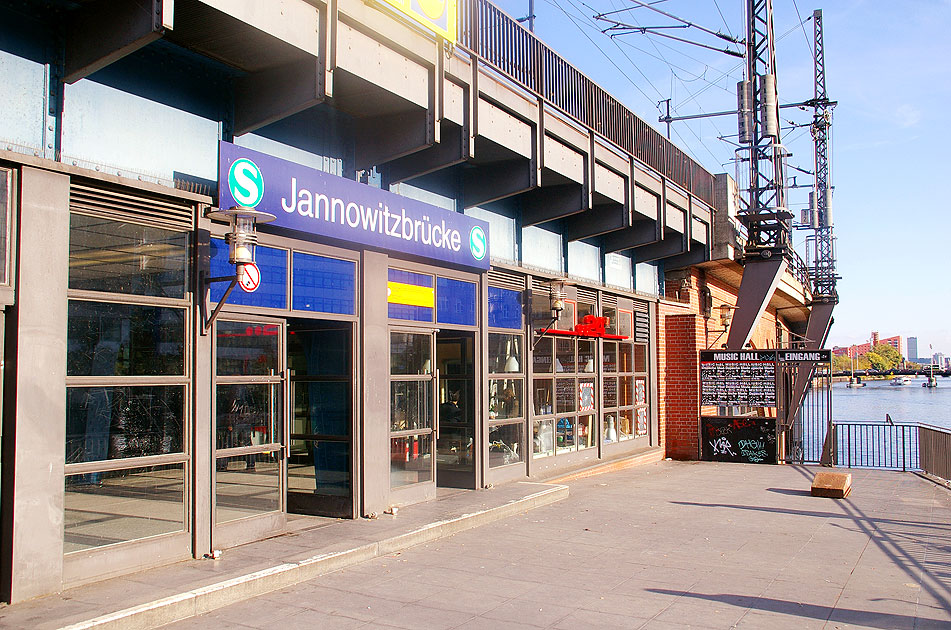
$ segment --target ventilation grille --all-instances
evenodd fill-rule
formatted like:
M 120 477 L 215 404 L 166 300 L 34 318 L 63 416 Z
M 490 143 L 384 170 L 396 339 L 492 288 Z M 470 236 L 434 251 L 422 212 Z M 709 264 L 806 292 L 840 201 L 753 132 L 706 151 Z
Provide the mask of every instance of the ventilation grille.
M 650 309 L 649 303 L 647 302 L 637 300 L 633 300 L 632 305 L 632 309 L 634 312 L 648 314 Z
M 578 301 L 589 304 L 597 304 L 597 291 L 581 287 L 577 287 L 576 289 Z
M 188 230 L 192 229 L 195 212 L 194 206 L 172 201 L 166 198 L 121 192 L 115 190 L 90 186 L 73 182 L 70 188 L 70 209 L 111 219 L 159 226 L 179 230 Z
M 606 293 L 602 293 L 602 308 L 617 308 L 618 299 L 616 295 Z
M 538 276 L 533 276 L 532 281 L 532 289 L 535 291 L 541 291 L 546 293 L 549 291 L 550 283 L 547 279 L 536 277 Z
M 500 270 L 490 269 L 488 273 L 488 281 L 490 285 L 495 287 L 519 291 L 525 290 L 525 277 L 521 275 Z
M 640 343 L 650 343 L 650 318 L 648 312 L 634 312 L 634 341 Z

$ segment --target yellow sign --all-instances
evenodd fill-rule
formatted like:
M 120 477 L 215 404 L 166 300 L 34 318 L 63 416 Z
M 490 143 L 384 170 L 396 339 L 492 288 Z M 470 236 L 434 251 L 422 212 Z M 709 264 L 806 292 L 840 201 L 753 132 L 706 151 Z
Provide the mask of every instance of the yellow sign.
M 395 304 L 424 307 L 433 308 L 435 304 L 435 297 L 433 288 L 395 282 L 388 282 L 388 302 Z
M 456 44 L 456 0 L 382 0 L 414 21 L 426 28 L 444 37 L 452 44 Z

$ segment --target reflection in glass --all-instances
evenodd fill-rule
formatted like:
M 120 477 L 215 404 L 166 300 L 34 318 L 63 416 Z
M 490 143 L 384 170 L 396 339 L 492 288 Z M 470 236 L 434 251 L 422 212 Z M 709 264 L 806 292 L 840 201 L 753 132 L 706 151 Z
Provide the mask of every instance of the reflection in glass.
M 550 337 L 543 337 L 536 340 L 536 344 L 533 351 L 533 369 L 535 373 L 543 373 L 548 374 L 552 373 L 553 361 L 553 356 L 552 352 L 553 344 L 553 339 Z
M 605 306 L 603 309 L 603 316 L 607 318 L 605 330 L 607 334 L 617 334 L 617 308 Z
M 556 412 L 561 413 L 574 412 L 576 409 L 576 387 L 574 378 L 560 378 L 556 380 Z
M 117 376 L 184 375 L 185 309 L 70 300 L 68 306 L 67 341 L 67 375 L 72 376 Z
M 533 458 L 549 456 L 554 454 L 554 437 L 553 420 L 550 419 L 546 420 L 538 420 L 533 423 Z
M 575 367 L 574 340 L 570 339 L 555 339 L 556 355 L 556 372 L 575 372 Z
M 578 417 L 578 438 L 579 448 L 588 448 L 597 445 L 596 430 L 593 415 Z
M 553 400 L 553 383 L 552 379 L 534 379 L 533 383 L 534 395 L 534 411 L 535 415 L 549 415 L 554 413 Z
M 126 387 L 67 387 L 66 442 L 66 464 L 183 452 L 184 400 L 184 386 L 146 386 Z
M 564 417 L 557 420 L 556 431 L 556 448 L 559 453 L 575 450 L 575 436 L 574 417 Z
M 183 298 L 185 293 L 187 249 L 188 237 L 186 233 L 72 213 L 70 218 L 69 271 L 69 289 L 76 289 L 175 298 Z
M 217 324 L 216 341 L 216 371 L 219 376 L 244 375 L 266 375 L 275 373 L 278 368 L 278 350 L 280 326 L 275 324 L 265 324 L 249 322 L 236 322 L 219 320 Z
M 619 441 L 633 438 L 634 434 L 631 410 L 621 410 L 618 415 L 618 423 L 617 429 Z
M 279 424 L 283 417 L 280 391 L 281 385 L 277 383 L 220 384 L 216 388 L 216 449 L 224 449 L 260 445 L 279 442 Z
M 576 303 L 569 301 L 565 301 L 563 310 L 559 313 L 555 327 L 561 330 L 573 330 L 575 324 L 578 320 L 576 318 Z
M 633 336 L 633 312 L 620 310 L 618 317 L 618 334 L 625 337 L 630 338 Z
M 607 408 L 617 407 L 618 400 L 617 377 L 606 377 L 603 384 L 604 394 L 604 406 Z
M 431 380 L 409 381 L 395 381 L 391 382 L 391 398 L 390 413 L 391 419 L 390 430 L 395 431 L 429 429 L 433 427 L 433 384 Z
M 591 340 L 578 340 L 578 372 L 593 373 L 596 368 L 595 351 L 595 342 Z
M 647 371 L 647 349 L 646 345 L 640 344 L 635 344 L 634 347 L 633 371 L 642 373 Z
M 348 436 L 350 432 L 350 412 L 351 390 L 349 382 L 333 381 L 310 382 L 306 381 L 294 381 L 294 413 L 292 433 L 306 435 L 319 435 Z
M 68 553 L 167 533 L 184 531 L 185 514 L 184 463 L 90 474 L 65 476 L 64 552 Z
M 349 442 L 345 441 L 307 440 L 291 440 L 291 454 L 288 464 L 288 491 L 314 495 L 350 496 L 350 465 Z
M 390 366 L 392 375 L 415 375 L 432 373 L 432 336 L 428 334 L 419 334 L 392 332 L 390 348 Z
M 519 373 L 522 369 L 522 335 L 517 335 L 490 333 L 488 337 L 488 364 L 490 373 Z
M 511 423 L 507 424 L 493 425 L 489 427 L 489 467 L 493 468 L 522 461 L 521 448 L 523 429 L 523 423 Z
M 505 419 L 521 417 L 522 387 L 522 379 L 489 379 L 489 398 L 490 402 L 489 413 L 489 419 Z
M 279 450 L 246 456 L 216 458 L 215 493 L 215 519 L 217 524 L 275 511 L 281 508 Z
M 334 376 L 349 377 L 351 369 L 349 360 L 351 352 L 350 341 L 350 327 L 339 329 L 315 328 L 306 324 L 301 325 L 297 319 L 287 336 L 288 356 L 288 367 L 294 371 L 296 377 L 315 376 Z
M 612 341 L 604 341 L 603 358 L 603 368 L 605 372 L 612 373 L 617 372 L 617 343 Z
M 398 487 L 423 482 L 427 482 L 433 480 L 432 438 L 431 434 L 391 438 L 391 458 L 390 475 L 391 487 Z

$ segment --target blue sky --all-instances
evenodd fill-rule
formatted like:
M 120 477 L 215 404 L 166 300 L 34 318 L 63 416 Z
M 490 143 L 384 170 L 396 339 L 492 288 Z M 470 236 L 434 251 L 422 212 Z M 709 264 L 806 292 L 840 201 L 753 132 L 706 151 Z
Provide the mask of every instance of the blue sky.
M 828 96 L 839 103 L 834 111 L 833 138 L 834 213 L 840 299 L 828 345 L 866 342 L 873 329 L 883 335 L 917 336 L 922 354 L 932 343 L 936 352 L 951 353 L 951 281 L 944 271 L 951 256 L 951 225 L 941 190 L 951 178 L 951 141 L 946 114 L 951 104 L 951 0 L 903 0 L 899 4 L 859 0 L 774 0 L 778 83 L 781 103 L 799 102 L 813 97 L 812 20 L 798 25 L 820 7 L 823 11 Z M 535 0 L 536 32 L 544 41 L 659 130 L 657 101 L 671 97 L 675 116 L 735 109 L 735 83 L 742 78 L 742 60 L 720 53 L 637 33 L 610 40 L 591 16 L 636 4 L 625 0 Z M 732 145 L 717 138 L 737 133 L 735 116 L 674 123 L 672 139 L 712 172 L 734 172 Z M 743 0 L 665 0 L 653 6 L 708 28 L 745 36 Z M 813 170 L 813 148 L 808 126 L 784 129 L 783 140 L 793 153 L 789 163 L 809 171 Z M 643 7 L 620 15 L 628 21 L 647 27 L 675 23 Z M 811 110 L 783 109 L 784 124 L 809 125 Z M 495 0 L 513 17 L 528 15 L 528 0 Z M 693 28 L 669 33 L 720 47 L 726 44 Z M 790 206 L 796 215 L 807 200 L 807 188 L 790 193 Z M 811 184 L 811 177 L 791 170 L 799 184 Z M 801 253 L 808 231 L 794 234 Z

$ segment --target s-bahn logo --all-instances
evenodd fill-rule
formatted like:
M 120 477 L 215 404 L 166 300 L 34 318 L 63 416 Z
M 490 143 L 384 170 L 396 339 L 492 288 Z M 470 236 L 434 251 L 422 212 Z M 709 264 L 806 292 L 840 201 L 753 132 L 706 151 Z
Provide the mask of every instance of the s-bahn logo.
M 444 37 L 451 43 L 456 44 L 456 22 L 457 0 L 382 0 L 424 27 Z
M 264 182 L 263 175 L 259 167 L 252 161 L 246 158 L 240 158 L 233 163 L 229 171 L 228 182 L 229 188 L 233 198 L 239 204 L 246 207 L 256 207 L 264 197 Z
M 470 250 L 474 258 L 479 261 L 483 260 L 487 252 L 487 241 L 485 231 L 479 226 L 475 226 L 470 230 L 469 240 Z

